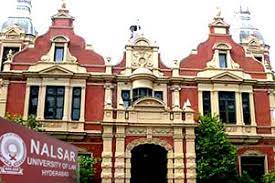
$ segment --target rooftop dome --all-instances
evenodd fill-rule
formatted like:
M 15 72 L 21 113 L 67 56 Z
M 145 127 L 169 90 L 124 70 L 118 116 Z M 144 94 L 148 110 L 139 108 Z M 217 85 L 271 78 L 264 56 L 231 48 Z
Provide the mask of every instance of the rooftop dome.
M 14 25 L 18 26 L 28 35 L 33 35 L 33 36 L 37 35 L 37 33 L 34 26 L 33 25 L 31 17 L 31 10 L 32 6 L 31 4 L 31 0 L 17 0 L 17 5 L 16 14 L 17 15 L 8 17 L 8 19 L 3 23 L 1 28 L 1 32 L 3 32 L 10 27 L 14 26 Z
M 249 42 L 252 37 L 256 38 L 263 43 L 265 42 L 263 37 L 260 31 L 255 25 L 252 19 L 251 13 L 248 8 L 245 10 L 241 9 L 243 8 L 241 7 L 239 12 L 236 13 L 236 26 L 235 24 L 236 29 L 234 37 L 240 43 L 245 43 Z
M 9 17 L 7 21 L 3 23 L 1 30 L 1 32 L 3 32 L 14 25 L 19 26 L 25 33 L 26 34 L 35 36 L 36 34 L 37 36 L 37 33 L 34 26 L 33 25 L 32 20 L 30 18 L 18 17 Z

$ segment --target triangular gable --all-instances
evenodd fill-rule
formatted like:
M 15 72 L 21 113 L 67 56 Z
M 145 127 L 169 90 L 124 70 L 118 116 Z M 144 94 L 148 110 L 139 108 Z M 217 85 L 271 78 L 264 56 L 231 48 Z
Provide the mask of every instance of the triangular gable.
M 53 66 L 49 68 L 47 68 L 39 72 L 39 74 L 51 74 L 56 75 L 54 74 L 58 75 L 60 74 L 63 75 L 73 75 L 74 73 L 60 66 Z
M 240 77 L 236 75 L 229 72 L 225 72 L 220 74 L 219 74 L 210 78 L 211 80 L 215 80 L 228 81 L 243 81 L 243 78 Z

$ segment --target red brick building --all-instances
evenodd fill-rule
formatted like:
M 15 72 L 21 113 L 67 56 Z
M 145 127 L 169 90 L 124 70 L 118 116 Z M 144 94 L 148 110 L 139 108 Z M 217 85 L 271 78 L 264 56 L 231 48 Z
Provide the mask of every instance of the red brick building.
M 238 164 L 240 172 L 244 170 L 255 172 L 260 175 L 274 168 L 275 144 L 275 103 L 274 82 L 269 57 L 269 48 L 259 36 L 241 29 L 241 44 L 236 43 L 232 38 L 229 31 L 230 27 L 219 13 L 209 25 L 209 38 L 199 45 L 190 55 L 168 67 L 162 63 L 158 50 L 159 48 L 139 33 L 140 26 L 136 25 L 131 26 L 132 36 L 124 51 L 124 57 L 118 65 L 112 65 L 111 60 L 96 53 L 86 44 L 83 38 L 75 34 L 73 25 L 74 19 L 64 5 L 52 19 L 52 24 L 46 34 L 37 36 L 30 19 L 23 15 L 20 20 L 11 18 L 4 24 L 0 36 L 1 71 L 0 76 L 0 115 L 3 116 L 7 113 L 18 114 L 26 118 L 30 115 L 35 115 L 42 122 L 47 132 L 59 138 L 77 145 L 81 153 L 91 153 L 94 157 L 102 159 L 96 165 L 97 170 L 94 182 L 127 182 L 155 182 L 157 176 L 158 182 L 196 183 L 195 142 L 194 130 L 197 125 L 197 115 L 202 114 L 218 114 L 224 123 L 231 140 L 238 148 Z M 30 0 L 18 1 L 19 10 L 29 15 L 31 8 Z M 251 12 L 241 11 L 243 15 L 249 16 Z

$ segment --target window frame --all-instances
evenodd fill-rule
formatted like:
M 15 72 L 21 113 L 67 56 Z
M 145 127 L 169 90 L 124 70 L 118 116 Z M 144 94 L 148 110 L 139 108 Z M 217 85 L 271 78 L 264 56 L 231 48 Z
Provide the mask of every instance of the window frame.
M 163 101 L 163 93 L 165 92 L 161 91 L 154 91 L 154 98 L 158 99 Z M 157 97 L 156 94 L 161 94 L 161 97 Z
M 202 91 L 202 95 L 203 109 L 203 115 L 211 115 L 212 110 L 211 109 L 212 105 L 211 104 L 211 92 L 209 91 Z M 208 104 L 208 109 L 206 109 L 206 107 Z M 204 96 L 207 94 L 209 96 Z
M 263 171 L 264 175 L 267 171 L 268 164 L 267 157 L 266 155 L 260 154 L 256 154 L 252 153 L 254 154 L 244 154 L 240 156 L 239 157 L 239 169 L 240 175 L 242 175 L 244 170 L 242 162 L 242 158 L 250 158 L 254 160 L 256 159 L 254 158 L 263 158 L 263 169 L 264 173 Z
M 218 53 L 219 63 L 219 67 L 223 69 L 229 68 L 228 67 L 228 57 L 226 52 L 220 52 Z M 224 63 L 224 66 L 222 66 L 222 63 L 221 56 L 224 56 L 224 61 L 223 59 Z
M 219 106 L 218 104 L 219 110 L 219 116 L 221 121 L 226 124 L 236 124 L 237 120 L 236 103 L 236 93 L 232 91 L 219 91 L 218 94 L 218 100 Z M 233 107 L 233 111 L 229 111 L 229 106 L 233 104 L 230 103 L 233 103 L 234 109 Z M 222 116 L 221 113 L 225 113 L 225 119 L 221 119 L 223 118 L 223 114 Z M 222 103 L 224 103 L 224 107 L 221 107 Z M 234 119 L 232 122 L 230 118 L 232 118 Z M 224 111 L 220 110 L 223 108 L 224 108 Z M 233 113 L 232 116 L 230 116 L 231 114 L 229 113 Z M 222 94 L 227 94 L 227 96 L 226 96 Z M 232 95 L 233 96 L 228 96 L 228 95 Z M 222 95 L 224 96 L 221 96 Z M 231 97 L 233 98 L 230 98 Z
M 121 90 L 121 97 L 123 101 L 124 105 L 126 108 L 130 106 L 131 106 L 131 90 Z M 127 92 L 129 96 L 129 98 L 127 99 L 123 97 L 123 93 L 126 93 Z
M 5 44 L 2 48 L 1 59 L 1 64 L 0 71 L 1 73 L 4 69 L 4 62 L 7 61 L 7 57 L 9 53 L 9 50 L 12 50 L 12 55 L 16 54 L 17 53 L 21 50 L 21 47 L 19 46 L 5 46 Z M 6 50 L 7 48 L 7 54 L 5 54 Z M 19 50 L 14 50 L 17 49 Z M 5 56 L 5 60 L 4 58 Z
M 241 93 L 242 99 L 242 106 L 243 112 L 242 110 L 243 114 L 243 121 L 245 125 L 251 125 L 251 117 L 250 104 L 251 106 L 250 101 L 250 94 L 247 92 L 243 92 Z M 247 105 L 247 107 L 246 108 L 243 106 Z
M 141 98 L 148 97 L 152 97 L 153 91 L 151 88 L 141 87 L 139 88 L 135 88 L 132 90 L 133 94 L 132 96 L 133 100 L 133 102 L 134 102 L 139 99 Z M 144 89 L 145 91 L 145 95 L 141 95 L 141 93 Z
M 71 120 L 74 121 L 78 121 L 80 120 L 81 110 L 81 101 L 82 97 L 81 93 L 82 89 L 81 87 L 73 87 L 72 94 L 72 99 L 71 114 Z M 76 108 L 75 105 L 75 100 L 73 100 L 78 98 L 79 100 L 79 104 Z M 74 118 L 74 111 L 78 111 L 76 110 L 80 111 L 78 113 L 78 117 L 76 118 Z M 77 95 L 75 94 L 75 90 L 79 90 L 79 95 Z
M 65 52 L 65 48 L 64 45 L 56 45 L 54 49 L 54 62 L 56 63 L 60 63 L 64 61 Z M 61 60 L 58 59 L 57 61 L 57 50 L 60 50 L 58 49 L 62 49 L 62 56 Z
M 45 103 L 44 116 L 45 119 L 56 120 L 62 120 L 64 115 L 64 109 L 65 97 L 65 87 L 63 86 L 47 86 L 46 91 Z M 53 97 L 55 105 L 53 107 L 49 107 L 47 102 L 49 97 Z M 63 97 L 62 107 L 57 107 L 57 98 L 59 97 Z M 62 109 L 62 113 L 60 118 L 58 118 L 56 117 L 57 111 L 57 109 Z M 53 113 L 54 113 L 52 117 L 51 116 L 47 116 L 47 112 L 48 112 L 50 108 L 53 108 Z M 48 90 L 50 89 L 54 89 L 54 93 L 56 94 L 48 94 Z M 58 89 L 63 89 L 63 94 L 58 94 Z
M 39 94 L 40 90 L 39 86 L 35 86 L 37 85 L 33 86 L 30 86 L 29 98 L 28 111 L 28 116 L 33 115 L 33 116 L 37 116 L 38 103 L 39 99 Z M 36 97 L 37 102 L 36 106 L 32 106 L 32 100 L 35 99 Z M 37 89 L 37 94 L 33 94 L 33 90 L 34 90 Z M 31 109 L 34 108 L 36 109 Z

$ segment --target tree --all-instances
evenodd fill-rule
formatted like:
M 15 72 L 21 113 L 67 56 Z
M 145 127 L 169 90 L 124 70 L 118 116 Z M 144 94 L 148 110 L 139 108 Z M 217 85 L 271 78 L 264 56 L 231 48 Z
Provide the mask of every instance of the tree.
M 220 182 L 227 183 L 234 182 L 239 182 L 239 179 L 236 168 L 237 154 L 236 148 L 231 144 L 225 133 L 223 124 L 222 124 L 217 116 L 213 117 L 209 116 L 200 116 L 200 124 L 196 131 L 196 151 L 197 171 L 197 175 L 198 183 L 213 183 Z
M 96 162 L 96 160 L 90 156 L 82 155 L 81 154 L 78 158 L 79 166 L 79 171 L 80 183 L 90 183 L 91 181 L 92 176 L 94 176 L 95 172 L 94 165 Z
M 40 132 L 45 131 L 42 128 L 42 123 L 36 120 L 36 117 L 32 115 L 28 116 L 28 117 L 25 121 L 21 115 L 14 115 L 7 113 L 5 117 L 6 119 L 14 122 L 21 125 L 33 130 Z
M 275 183 L 275 170 L 272 170 L 274 171 L 267 173 L 266 176 L 265 174 L 263 178 L 264 182 L 265 183 Z

